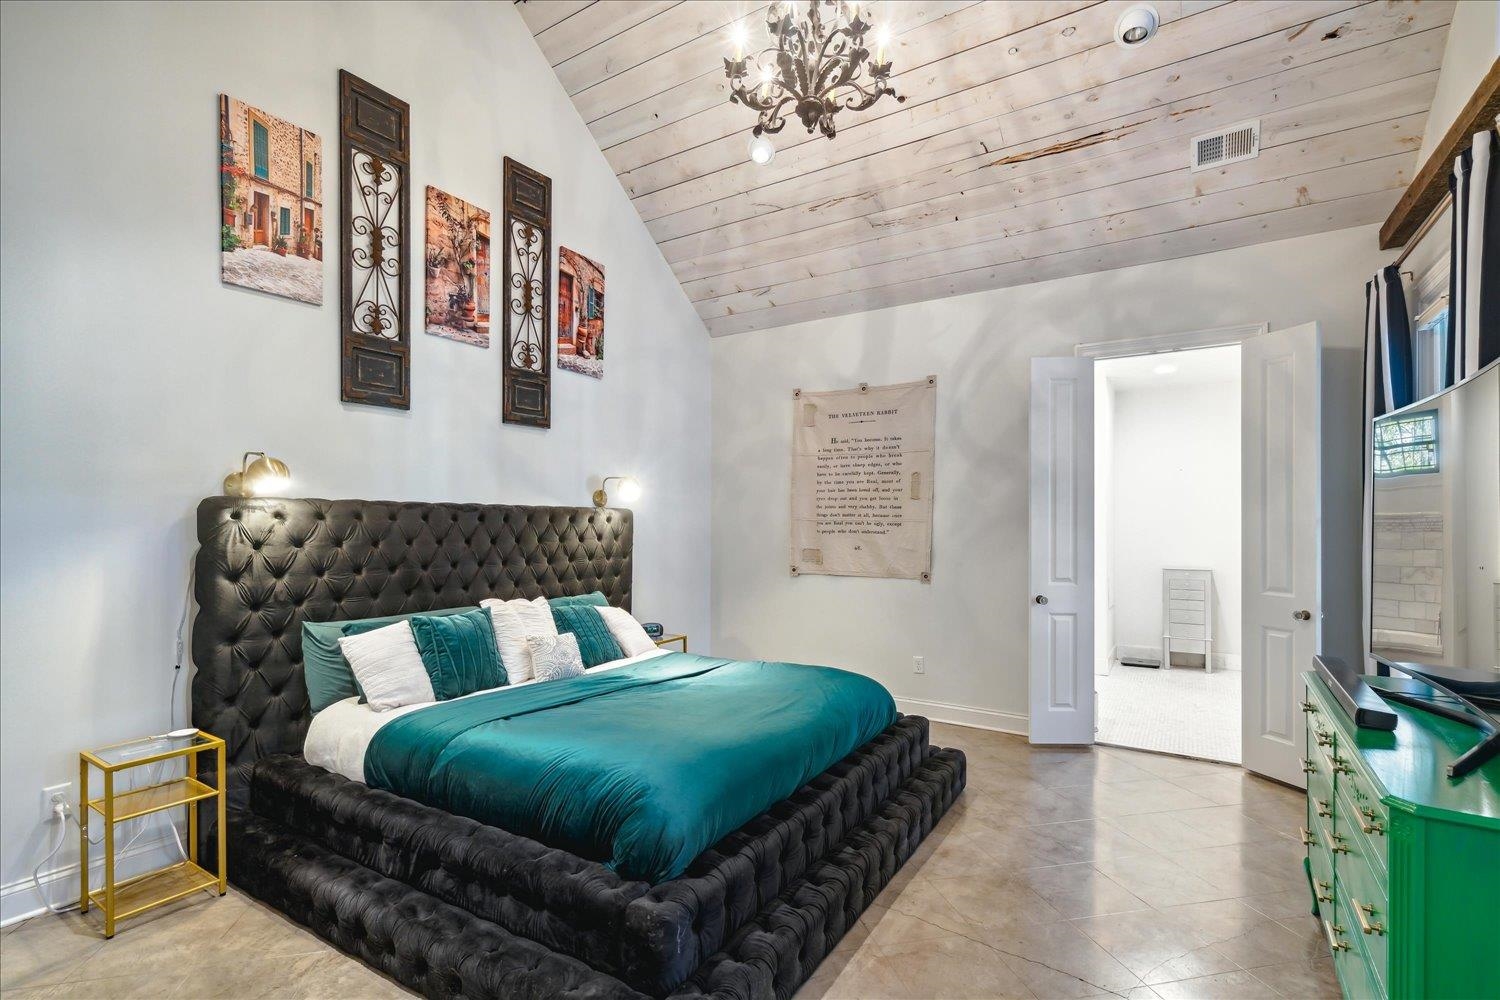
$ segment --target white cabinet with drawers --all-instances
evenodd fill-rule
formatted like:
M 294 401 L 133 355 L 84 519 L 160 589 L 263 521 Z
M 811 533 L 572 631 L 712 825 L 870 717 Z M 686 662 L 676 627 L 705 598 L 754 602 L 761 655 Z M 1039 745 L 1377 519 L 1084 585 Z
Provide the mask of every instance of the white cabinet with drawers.
M 1212 672 L 1212 628 L 1213 575 L 1211 570 L 1195 568 L 1164 568 L 1162 572 L 1162 670 L 1171 667 L 1171 652 L 1176 651 L 1204 654 L 1205 671 Z

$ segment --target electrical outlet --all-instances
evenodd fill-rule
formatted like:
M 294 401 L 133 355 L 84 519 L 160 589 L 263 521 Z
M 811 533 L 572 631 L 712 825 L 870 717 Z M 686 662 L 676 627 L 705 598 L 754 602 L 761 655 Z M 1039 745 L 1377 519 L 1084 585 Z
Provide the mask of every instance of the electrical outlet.
M 53 820 L 55 803 L 65 803 L 72 807 L 73 801 L 74 787 L 72 783 L 65 783 L 47 787 L 42 790 L 42 822 L 49 822 Z
M 925 660 L 923 656 L 913 656 L 913 670 L 915 674 L 925 674 Z

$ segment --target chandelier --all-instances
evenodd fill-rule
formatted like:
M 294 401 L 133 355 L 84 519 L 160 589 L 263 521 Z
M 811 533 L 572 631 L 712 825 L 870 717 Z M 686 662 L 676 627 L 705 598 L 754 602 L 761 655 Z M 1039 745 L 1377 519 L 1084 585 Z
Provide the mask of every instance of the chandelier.
M 883 30 L 876 33 L 876 50 L 873 60 L 864 38 L 875 27 L 868 17 L 868 5 L 848 0 L 807 0 L 805 13 L 796 13 L 800 3 L 783 0 L 769 4 L 765 22 L 774 45 L 746 54 L 744 24 L 734 28 L 735 57 L 725 59 L 725 71 L 731 87 L 731 103 L 741 103 L 760 112 L 753 135 L 776 134 L 785 126 L 787 113 L 796 114 L 811 135 L 816 129 L 831 140 L 835 135 L 834 114 L 840 110 L 866 110 L 886 94 L 904 102 L 889 85 L 891 63 L 884 58 L 889 34 Z

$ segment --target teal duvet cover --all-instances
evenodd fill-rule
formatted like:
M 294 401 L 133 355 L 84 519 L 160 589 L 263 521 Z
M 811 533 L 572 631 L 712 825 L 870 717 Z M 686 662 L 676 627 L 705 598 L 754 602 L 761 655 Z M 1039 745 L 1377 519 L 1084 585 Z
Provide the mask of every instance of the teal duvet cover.
M 605 863 L 626 877 L 657 882 L 679 875 L 697 855 L 884 730 L 898 716 L 890 694 L 871 678 L 831 668 L 672 653 L 636 664 L 573 678 L 495 691 L 440 703 L 394 719 L 380 729 L 365 752 L 366 783 Z

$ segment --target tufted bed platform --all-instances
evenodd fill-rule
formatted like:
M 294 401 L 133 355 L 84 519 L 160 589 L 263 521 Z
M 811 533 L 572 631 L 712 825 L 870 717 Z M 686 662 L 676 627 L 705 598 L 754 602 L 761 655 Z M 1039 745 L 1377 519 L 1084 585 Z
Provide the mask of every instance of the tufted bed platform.
M 301 624 L 471 605 L 486 597 L 555 596 L 600 590 L 615 607 L 631 608 L 633 522 L 629 510 L 211 497 L 199 506 L 195 594 L 193 723 L 226 739 L 230 755 L 229 876 L 238 886 L 417 991 L 432 997 L 659 997 L 786 998 L 796 991 L 911 854 L 964 788 L 965 762 L 961 752 L 930 747 L 926 720 L 907 716 L 696 858 L 683 874 L 656 884 L 628 879 L 595 861 L 359 783 L 303 761 L 301 751 L 311 715 L 301 669 Z

